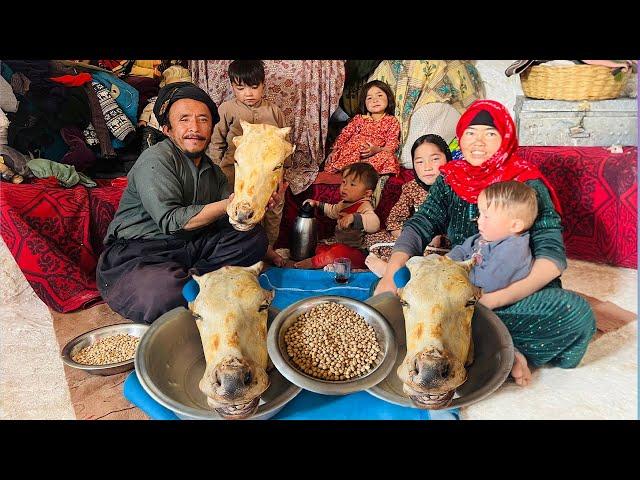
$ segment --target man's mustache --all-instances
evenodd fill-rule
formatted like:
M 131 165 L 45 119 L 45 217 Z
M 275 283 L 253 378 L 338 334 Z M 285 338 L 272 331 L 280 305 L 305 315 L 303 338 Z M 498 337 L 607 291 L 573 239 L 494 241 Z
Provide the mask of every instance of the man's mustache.
M 206 140 L 206 137 L 205 137 L 198 135 L 187 135 L 182 138 L 187 139 L 191 139 Z

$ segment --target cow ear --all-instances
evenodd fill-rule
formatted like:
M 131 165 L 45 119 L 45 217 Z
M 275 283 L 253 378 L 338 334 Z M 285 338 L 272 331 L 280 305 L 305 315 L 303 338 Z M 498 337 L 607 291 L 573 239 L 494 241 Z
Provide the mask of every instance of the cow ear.
M 241 143 L 243 138 L 243 136 L 242 135 L 238 135 L 234 137 L 233 137 L 232 141 L 237 148 Z
M 266 302 L 270 305 L 272 303 L 273 299 L 275 296 L 275 290 L 265 290 L 265 298 Z
M 482 297 L 483 293 L 483 291 L 481 287 L 478 287 L 474 285 L 472 286 L 473 290 L 473 295 L 476 300 L 478 300 Z
M 260 261 L 249 267 L 245 267 L 248 271 L 252 273 L 257 277 L 262 271 L 264 266 L 264 261 Z
M 290 133 L 291 129 L 291 127 L 282 127 L 284 128 L 280 128 L 277 130 L 277 134 L 283 138 L 287 138 L 285 137 Z
M 240 120 L 240 123 L 242 128 L 243 134 L 244 134 L 251 130 L 252 126 L 252 124 L 243 120 Z
M 408 269 L 410 271 L 413 273 L 418 266 L 419 265 L 423 262 L 425 257 L 421 256 L 412 256 L 414 257 L 409 258 L 405 265 Z
M 456 263 L 461 266 L 465 269 L 468 274 L 476 263 L 476 258 L 475 256 L 465 261 L 457 261 Z

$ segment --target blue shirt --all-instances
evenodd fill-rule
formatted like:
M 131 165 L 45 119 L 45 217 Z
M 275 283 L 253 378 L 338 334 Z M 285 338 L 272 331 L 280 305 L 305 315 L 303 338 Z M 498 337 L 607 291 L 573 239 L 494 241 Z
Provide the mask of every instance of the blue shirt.
M 504 288 L 511 284 L 528 276 L 532 267 L 533 260 L 529 244 L 531 235 L 527 232 L 521 235 L 514 235 L 498 241 L 486 241 L 478 234 L 469 237 L 460 245 L 456 246 L 446 255 L 453 260 L 462 261 L 468 260 L 475 256 L 477 260 L 476 264 L 472 269 L 469 276 L 471 282 L 476 286 L 480 287 L 487 293 Z

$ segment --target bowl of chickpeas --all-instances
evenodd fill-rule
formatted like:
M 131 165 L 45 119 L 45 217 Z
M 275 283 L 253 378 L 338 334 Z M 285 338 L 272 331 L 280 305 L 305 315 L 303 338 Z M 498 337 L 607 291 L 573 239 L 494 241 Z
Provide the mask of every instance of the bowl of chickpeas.
M 300 300 L 281 311 L 269 327 L 267 338 L 268 353 L 276 368 L 293 384 L 316 393 L 331 395 L 343 395 L 367 389 L 382 381 L 390 372 L 396 360 L 397 348 L 394 330 L 384 317 L 377 310 L 363 302 L 347 297 L 326 295 Z
M 107 376 L 125 372 L 134 368 L 134 358 L 139 341 L 148 329 L 150 325 L 131 323 L 124 323 L 100 327 L 84 333 L 69 341 L 62 349 L 61 358 L 66 365 L 86 372 L 90 374 Z

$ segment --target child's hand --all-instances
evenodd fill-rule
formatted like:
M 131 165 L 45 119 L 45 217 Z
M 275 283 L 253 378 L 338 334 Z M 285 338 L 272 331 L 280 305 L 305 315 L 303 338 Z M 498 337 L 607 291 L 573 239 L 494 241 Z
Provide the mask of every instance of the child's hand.
M 278 192 L 281 197 L 284 197 L 285 195 L 286 189 L 287 189 L 289 184 L 288 183 L 287 181 L 283 179 L 279 184 L 278 188 Z
M 338 225 L 342 230 L 346 229 L 353 223 L 354 219 L 354 215 L 352 214 L 346 214 L 340 213 L 339 216 L 338 223 L 337 221 Z
M 361 147 L 360 152 L 360 158 L 363 159 L 368 158 L 378 153 L 382 150 L 380 147 L 378 147 L 370 142 L 367 141 L 366 144 Z
M 319 205 L 319 201 L 311 199 L 308 199 L 304 201 L 303 204 L 308 204 L 312 206 L 312 207 L 316 207 Z
M 275 190 L 268 201 L 265 211 L 268 210 L 272 209 L 277 205 L 278 205 L 282 197 L 281 196 L 278 191 L 279 190 Z

